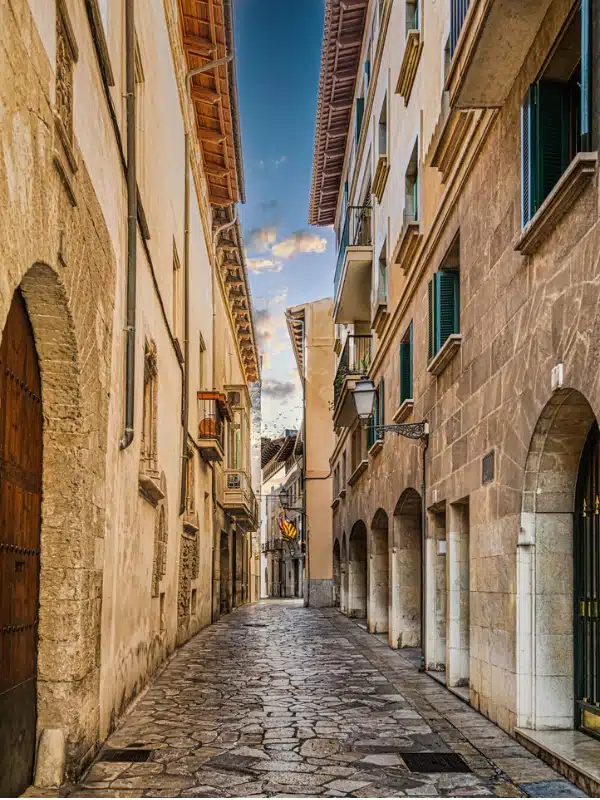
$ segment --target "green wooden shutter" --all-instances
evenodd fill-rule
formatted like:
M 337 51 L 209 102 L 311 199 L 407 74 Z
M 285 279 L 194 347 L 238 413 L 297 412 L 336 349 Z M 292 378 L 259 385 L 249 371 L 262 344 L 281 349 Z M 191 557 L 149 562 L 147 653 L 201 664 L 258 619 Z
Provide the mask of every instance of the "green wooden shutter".
M 522 189 L 521 193 L 522 203 L 522 224 L 524 228 L 534 214 L 535 196 L 535 180 L 533 174 L 533 167 L 535 160 L 533 142 L 534 127 L 533 118 L 535 107 L 533 101 L 533 87 L 529 87 L 524 103 L 521 108 L 521 155 Z
M 428 284 L 428 360 L 432 359 L 434 355 L 435 329 L 435 315 L 434 292 L 434 281 L 430 280 Z
M 413 325 L 411 321 L 408 329 L 406 341 L 401 342 L 400 347 L 400 403 L 412 398 L 412 367 L 413 353 L 412 351 Z
M 579 148 L 585 152 L 591 150 L 591 89 L 592 67 L 591 36 L 592 36 L 591 15 L 592 0 L 581 0 L 581 74 L 580 117 L 580 139 Z
M 434 345 L 436 353 L 440 350 L 450 335 L 459 332 L 459 273 L 456 269 L 451 271 L 441 271 L 434 274 L 435 289 L 434 316 L 436 320 Z
M 365 62 L 364 66 L 366 77 L 366 85 L 367 91 L 370 84 L 371 69 L 370 68 L 370 61 L 368 58 Z
M 358 143 L 360 136 L 364 111 L 364 98 L 356 98 L 356 137 L 356 143 Z
M 537 127 L 536 144 L 536 200 L 534 213 L 550 193 L 568 166 L 569 158 L 569 126 L 568 87 L 564 84 L 551 81 L 541 80 L 536 84 L 535 101 L 536 105 L 535 122 Z

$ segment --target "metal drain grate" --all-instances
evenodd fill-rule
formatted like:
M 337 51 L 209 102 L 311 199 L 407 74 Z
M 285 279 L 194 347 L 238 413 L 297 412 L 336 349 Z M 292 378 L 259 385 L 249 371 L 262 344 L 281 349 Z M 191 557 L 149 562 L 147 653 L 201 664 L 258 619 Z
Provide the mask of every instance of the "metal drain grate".
M 405 762 L 410 772 L 423 773 L 470 773 L 471 770 L 461 756 L 455 753 L 436 753 L 424 752 L 422 753 L 401 753 L 401 757 Z
M 146 762 L 152 753 L 152 750 L 146 749 L 140 749 L 129 748 L 125 749 L 109 749 L 100 754 L 99 761 L 102 762 Z

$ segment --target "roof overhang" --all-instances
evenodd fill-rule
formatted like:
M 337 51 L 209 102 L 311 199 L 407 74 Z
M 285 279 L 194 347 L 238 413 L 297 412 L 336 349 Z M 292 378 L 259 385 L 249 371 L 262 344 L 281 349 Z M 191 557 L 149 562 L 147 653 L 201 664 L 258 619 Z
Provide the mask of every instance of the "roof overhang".
M 202 152 L 204 169 L 209 189 L 210 204 L 224 206 L 245 200 L 237 95 L 235 60 L 193 77 L 190 89 L 194 110 L 197 133 Z M 189 71 L 234 52 L 233 23 L 231 0 L 179 0 L 180 21 L 182 40 Z
M 286 309 L 286 319 L 288 330 L 294 353 L 301 381 L 304 381 L 304 343 L 305 321 L 305 305 L 300 305 Z
M 321 59 L 321 64 L 309 215 L 309 223 L 315 225 L 330 225 L 334 223 L 345 153 L 346 143 L 353 107 L 355 86 L 359 63 L 368 4 L 368 0 L 326 0 L 324 30 Z

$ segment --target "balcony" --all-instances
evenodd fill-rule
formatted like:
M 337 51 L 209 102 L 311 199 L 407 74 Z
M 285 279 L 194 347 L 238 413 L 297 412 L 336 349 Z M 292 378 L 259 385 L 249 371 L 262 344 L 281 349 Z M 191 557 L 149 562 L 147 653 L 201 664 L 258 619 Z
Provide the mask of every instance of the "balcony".
M 550 0 L 465 0 L 453 0 L 453 12 L 458 18 L 453 28 L 456 32 L 452 42 L 452 59 L 445 87 L 449 91 L 451 107 L 459 109 L 486 108 L 497 108 L 503 105 L 527 55 L 543 20 L 551 4 Z
M 198 437 L 198 443 L 202 457 L 206 461 L 222 462 L 224 455 L 224 440 L 225 420 L 232 418 L 225 395 L 217 392 L 198 392 L 198 418 L 199 422 Z
M 223 506 L 226 512 L 235 520 L 242 530 L 247 532 L 256 530 L 258 523 L 258 505 L 248 477 L 244 471 L 228 469 L 226 473 L 226 485 L 223 497 Z
M 347 211 L 339 247 L 334 283 L 334 322 L 338 324 L 348 324 L 356 321 L 369 319 L 369 305 L 373 251 L 372 234 L 371 205 L 350 206 Z
M 334 427 L 350 427 L 356 418 L 356 411 L 351 391 L 360 377 L 368 372 L 371 362 L 371 335 L 348 335 L 340 359 L 334 381 Z

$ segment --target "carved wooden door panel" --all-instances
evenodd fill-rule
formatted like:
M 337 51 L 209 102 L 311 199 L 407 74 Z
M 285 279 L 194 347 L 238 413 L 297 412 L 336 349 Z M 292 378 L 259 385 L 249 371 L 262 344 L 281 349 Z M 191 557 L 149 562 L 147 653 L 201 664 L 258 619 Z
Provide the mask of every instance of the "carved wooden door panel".
M 40 375 L 33 334 L 23 298 L 18 290 L 14 296 L 3 333 L 0 348 L 0 797 L 19 795 L 32 782 L 36 740 L 36 672 L 39 587 L 42 459 L 42 415 Z

